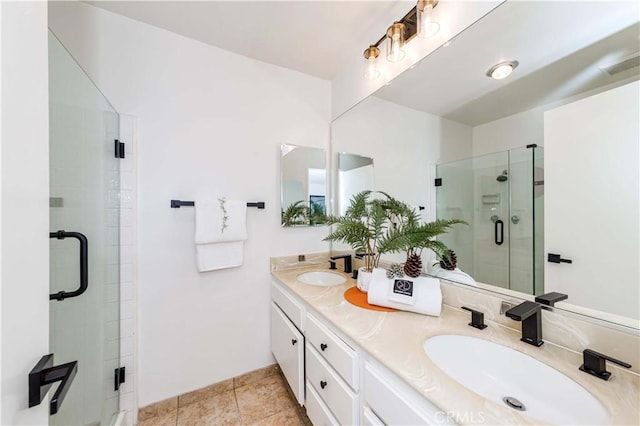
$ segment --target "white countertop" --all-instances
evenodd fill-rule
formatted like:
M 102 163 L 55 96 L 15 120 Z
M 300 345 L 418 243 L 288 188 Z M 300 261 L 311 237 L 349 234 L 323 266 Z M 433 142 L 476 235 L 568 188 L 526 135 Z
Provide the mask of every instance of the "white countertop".
M 607 368 L 614 373 L 608 382 L 578 371 L 583 355 L 548 342 L 538 348 L 520 341 L 520 332 L 488 320 L 488 327 L 482 331 L 469 327 L 470 313 L 444 305 L 440 317 L 425 316 L 408 312 L 379 312 L 356 307 L 345 300 L 342 294 L 356 283 L 349 275 L 346 284 L 330 287 L 311 286 L 298 281 L 295 277 L 305 271 L 326 271 L 327 267 L 315 265 L 297 268 L 274 270 L 271 275 L 275 280 L 296 295 L 309 307 L 370 355 L 445 412 L 466 413 L 469 419 L 484 419 L 484 424 L 524 425 L 537 424 L 541 422 L 511 409 L 488 400 L 459 384 L 439 369 L 427 356 L 423 350 L 423 342 L 430 337 L 443 334 L 465 335 L 489 340 L 514 349 L 531 356 L 558 370 L 591 392 L 609 411 L 613 424 L 628 425 L 640 425 L 640 376 L 614 367 Z

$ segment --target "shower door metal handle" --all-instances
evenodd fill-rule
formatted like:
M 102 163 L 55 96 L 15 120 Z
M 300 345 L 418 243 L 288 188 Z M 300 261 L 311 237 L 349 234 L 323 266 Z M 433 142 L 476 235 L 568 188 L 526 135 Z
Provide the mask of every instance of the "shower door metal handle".
M 53 366 L 53 354 L 49 354 L 42 357 L 29 374 L 28 381 L 29 385 L 28 392 L 29 408 L 40 404 L 54 382 L 61 381 L 50 401 L 50 416 L 57 413 L 76 375 L 78 362 L 74 361 L 57 366 Z
M 504 222 L 501 220 L 496 220 L 494 223 L 494 241 L 496 245 L 502 245 L 504 241 Z
M 49 295 L 49 299 L 61 301 L 67 298 L 76 297 L 84 293 L 88 287 L 88 240 L 84 234 L 77 232 L 69 232 L 62 230 L 50 233 L 50 238 L 56 238 L 61 240 L 69 237 L 78 239 L 80 246 L 80 253 L 79 257 L 80 263 L 80 285 L 78 289 L 70 292 L 62 291 Z

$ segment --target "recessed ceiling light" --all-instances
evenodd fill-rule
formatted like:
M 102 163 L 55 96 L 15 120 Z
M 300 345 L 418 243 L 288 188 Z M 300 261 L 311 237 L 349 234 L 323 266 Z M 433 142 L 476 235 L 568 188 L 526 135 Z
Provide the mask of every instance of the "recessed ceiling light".
M 494 79 L 501 79 L 505 78 L 511 74 L 514 69 L 518 66 L 519 62 L 517 61 L 507 61 L 496 64 L 487 71 L 486 75 Z

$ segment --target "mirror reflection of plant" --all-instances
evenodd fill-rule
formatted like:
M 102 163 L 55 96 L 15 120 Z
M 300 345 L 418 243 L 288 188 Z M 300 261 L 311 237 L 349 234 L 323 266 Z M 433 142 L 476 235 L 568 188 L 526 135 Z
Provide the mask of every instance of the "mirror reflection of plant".
M 393 227 L 383 237 L 379 245 L 389 252 L 406 252 L 407 260 L 404 271 L 407 275 L 417 277 L 422 269 L 422 264 L 421 257 L 423 249 L 431 249 L 439 258 L 446 259 L 450 257 L 451 250 L 442 242 L 435 239 L 438 235 L 446 234 L 454 224 L 466 224 L 464 220 L 452 219 L 448 220 L 440 219 L 427 223 L 420 223 L 418 216 L 414 211 L 413 217 L 408 218 L 403 224 Z
M 303 203 L 305 202 L 301 200 L 291 204 L 287 207 L 281 211 L 281 222 L 282 226 L 289 227 L 309 224 L 308 213 L 308 207 Z
M 325 207 L 323 204 L 311 201 L 308 211 L 309 225 L 318 225 L 325 224 L 327 220 L 327 217 L 325 213 Z

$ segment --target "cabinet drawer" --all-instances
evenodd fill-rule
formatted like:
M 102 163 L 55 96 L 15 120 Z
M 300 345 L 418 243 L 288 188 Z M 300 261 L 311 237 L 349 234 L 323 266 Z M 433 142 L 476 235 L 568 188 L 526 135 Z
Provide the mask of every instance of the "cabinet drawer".
M 306 345 L 306 372 L 307 380 L 311 385 L 336 418 L 341 425 L 353 425 L 358 424 L 358 405 L 357 396 L 349 387 L 327 363 L 317 351 L 308 342 Z
M 322 401 L 320 397 L 309 382 L 307 382 L 306 389 L 306 402 L 305 406 L 307 415 L 314 426 L 336 426 L 340 424 L 338 422 L 330 411 Z
M 272 282 L 271 289 L 272 299 L 297 328 L 304 333 L 303 321 L 304 315 L 303 307 L 296 301 L 278 285 Z
M 366 404 L 372 409 L 381 421 L 388 425 L 417 425 L 454 424 L 444 415 L 442 411 L 392 374 L 370 364 L 366 363 L 364 375 L 364 396 Z
M 307 318 L 305 335 L 308 341 L 320 354 L 324 358 L 353 389 L 357 391 L 359 383 L 358 377 L 357 353 L 312 315 L 308 314 Z
M 385 426 L 384 422 L 377 417 L 369 408 L 365 406 L 363 410 L 363 423 L 362 421 L 363 426 Z
M 304 337 L 277 306 L 272 301 L 271 306 L 271 344 L 272 352 L 280 367 L 283 374 L 288 382 L 300 405 L 304 405 Z

